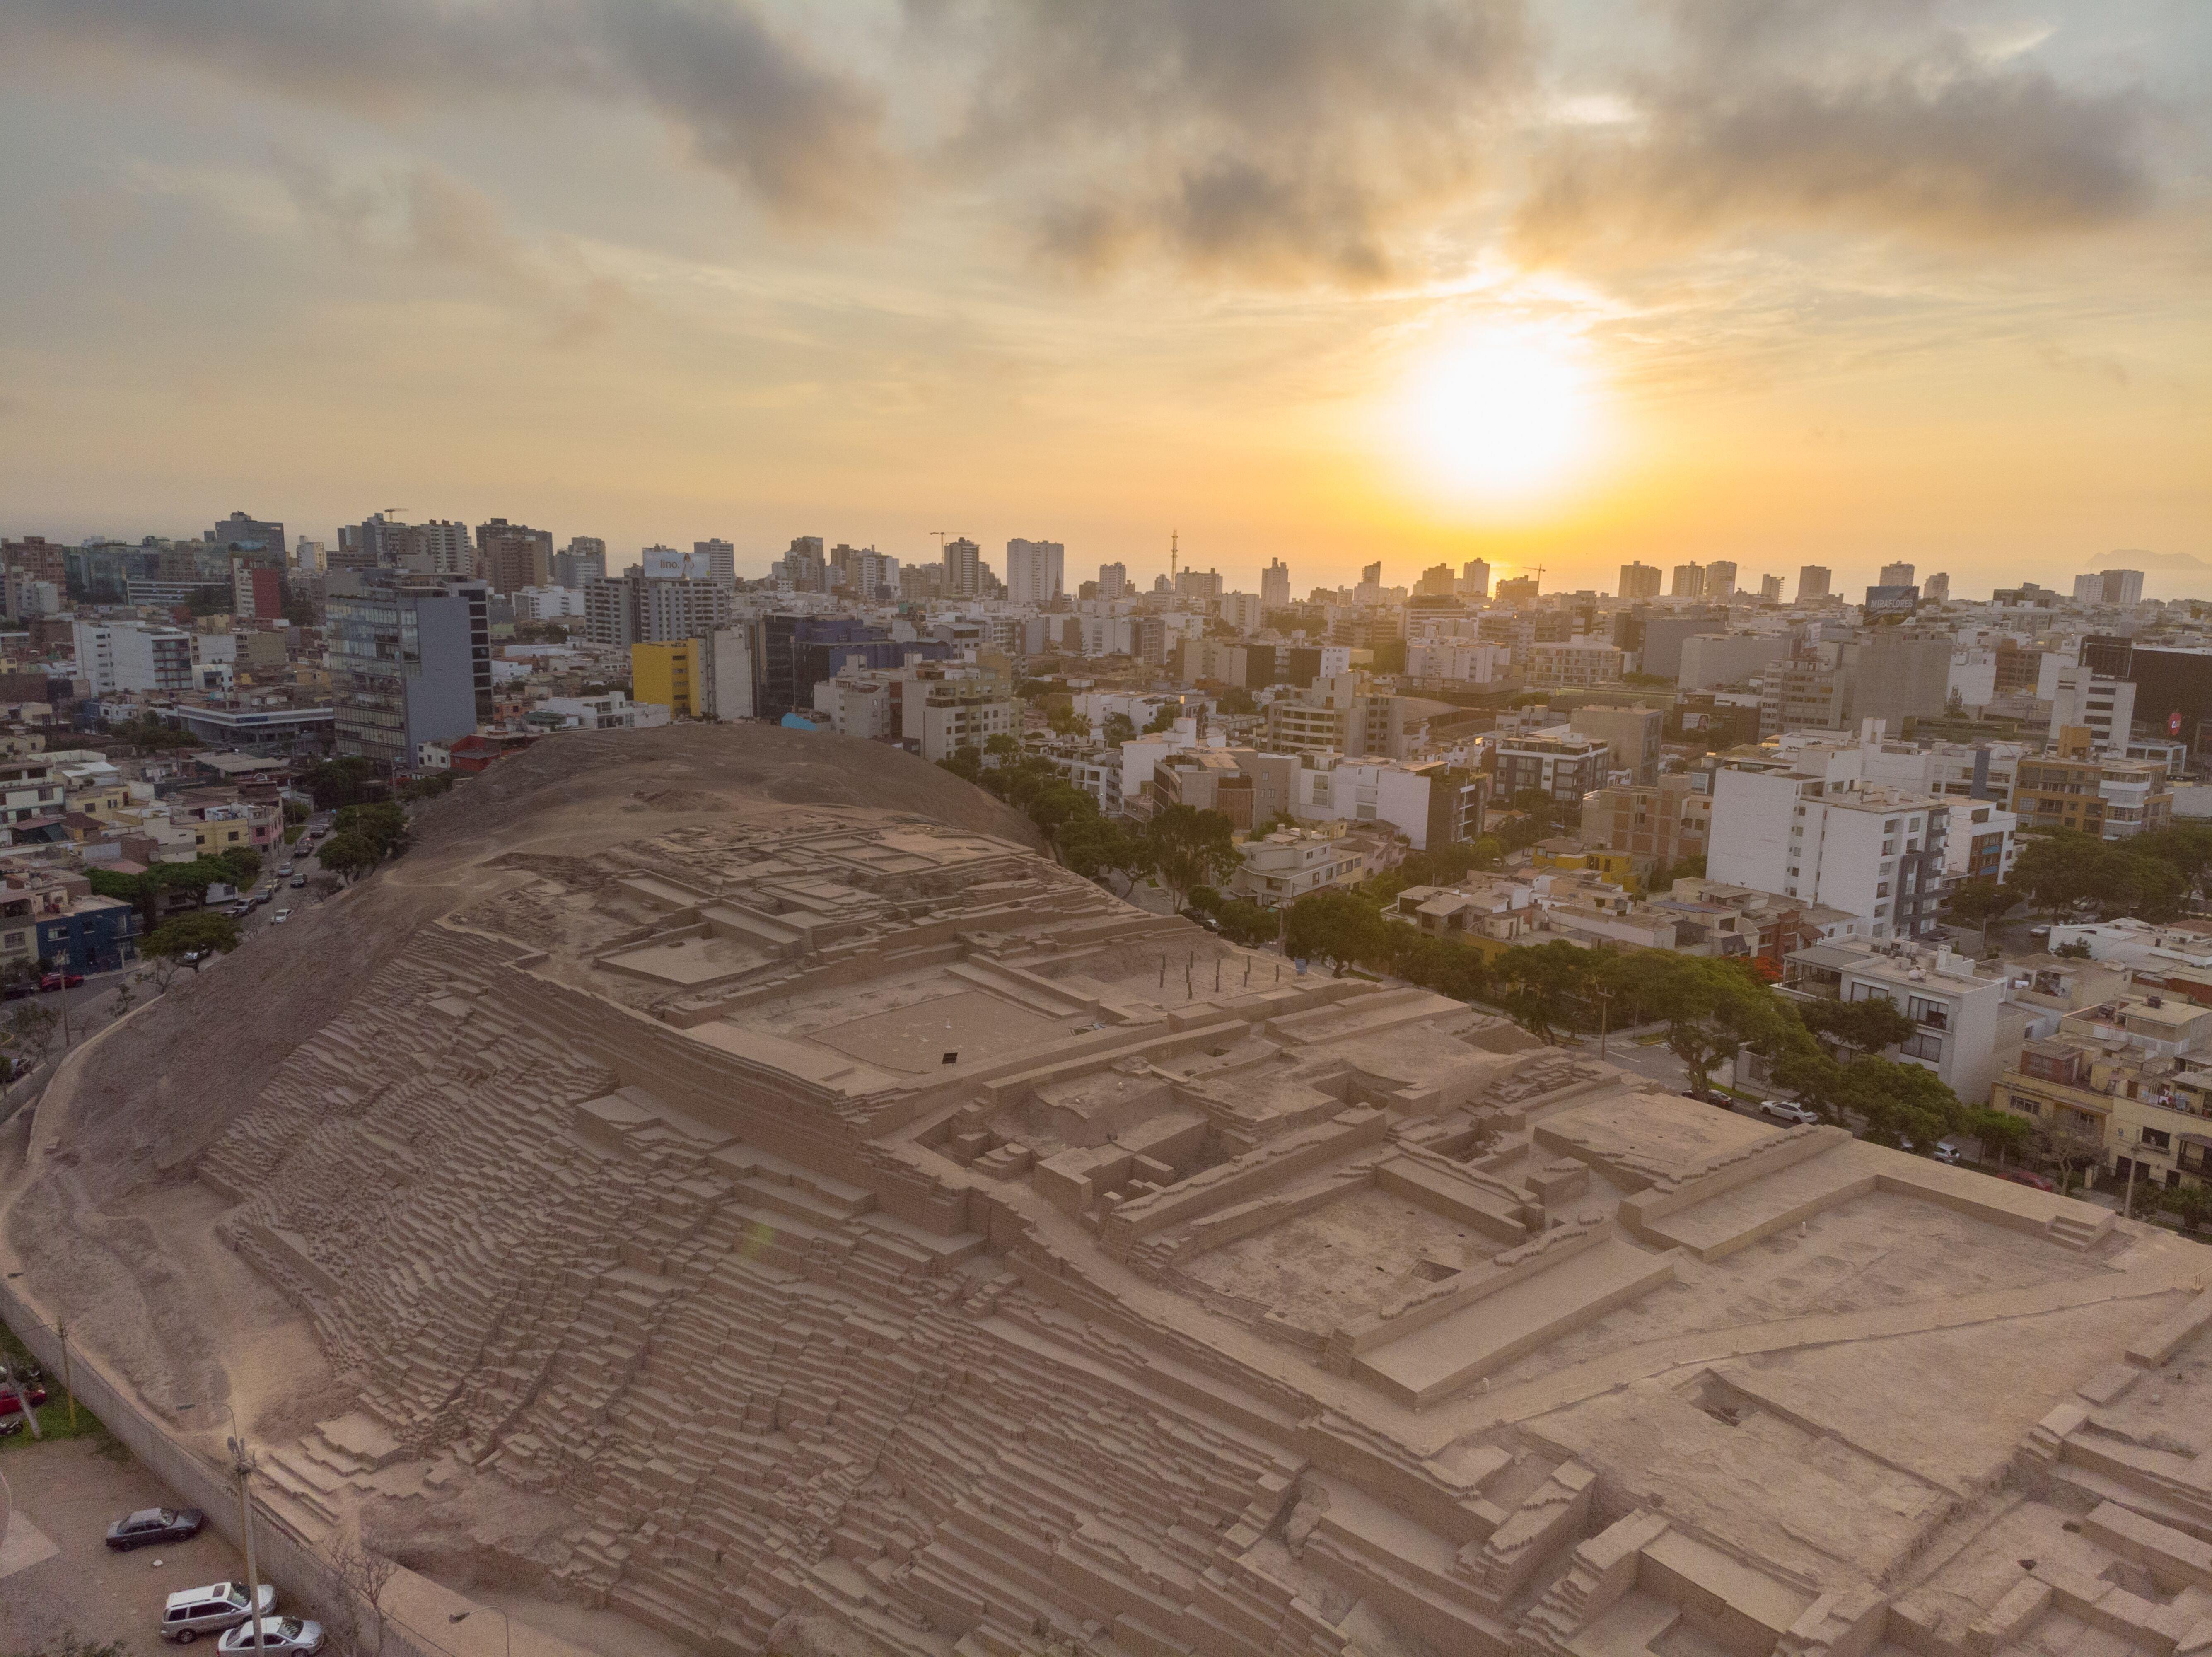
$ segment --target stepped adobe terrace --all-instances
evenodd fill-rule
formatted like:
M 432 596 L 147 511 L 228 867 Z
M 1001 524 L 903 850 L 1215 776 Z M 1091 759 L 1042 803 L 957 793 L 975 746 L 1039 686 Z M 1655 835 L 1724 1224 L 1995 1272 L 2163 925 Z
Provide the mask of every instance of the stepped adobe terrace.
M 276 1516 L 311 1540 L 362 1522 L 433 1569 L 453 1539 L 542 1598 L 621 1617 L 700 1652 L 764 1652 L 806 1620 L 900 1657 L 1079 1651 L 1112 1657 L 1575 1653 L 1585 1657 L 1901 1657 L 1907 1654 L 2169 1654 L 2212 1648 L 2212 1317 L 2203 1253 L 2083 1205 L 1808 1128 L 1782 1131 L 1697 1104 L 1427 992 L 1308 974 L 1123 903 L 1007 840 L 902 816 L 780 804 L 742 792 L 574 838 L 459 827 L 345 901 L 367 913 L 406 880 L 442 896 L 191 1162 L 174 1213 L 285 1298 L 319 1355 L 315 1411 L 270 1457 Z M 41 1122 L 26 1177 L 68 1150 L 66 1108 Z

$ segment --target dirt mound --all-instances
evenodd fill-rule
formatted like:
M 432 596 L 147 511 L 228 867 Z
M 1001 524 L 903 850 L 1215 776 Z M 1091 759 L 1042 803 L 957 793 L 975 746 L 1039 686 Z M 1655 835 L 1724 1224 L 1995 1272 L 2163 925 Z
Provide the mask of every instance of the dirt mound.
M 583 857 L 611 844 L 772 806 L 853 811 L 856 824 L 907 818 L 995 836 L 1035 850 L 1042 845 L 1027 819 L 941 768 L 883 744 L 767 726 L 682 725 L 643 731 L 572 732 L 550 737 L 415 812 L 408 854 L 328 902 L 307 907 L 204 972 L 183 974 L 167 993 L 109 1031 L 58 1079 L 33 1129 L 20 1116 L 0 1144 L 9 1187 L 8 1235 L 47 1303 L 139 1308 L 160 1326 L 162 1304 L 191 1294 L 137 1213 L 155 1192 L 190 1181 L 197 1159 L 254 1100 L 287 1056 L 343 1011 L 425 925 L 481 899 L 499 882 L 505 857 Z M 148 1323 L 121 1314 L 112 1320 L 118 1345 Z M 31 1134 L 48 1139 L 47 1154 L 21 1162 Z

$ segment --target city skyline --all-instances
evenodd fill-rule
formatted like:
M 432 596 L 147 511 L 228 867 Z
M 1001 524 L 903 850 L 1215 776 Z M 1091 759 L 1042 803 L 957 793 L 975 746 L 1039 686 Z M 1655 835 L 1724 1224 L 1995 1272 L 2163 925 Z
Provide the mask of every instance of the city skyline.
M 5 203 L 20 253 L 1 281 L 7 532 L 141 535 L 246 502 L 298 525 L 337 525 L 390 500 L 444 514 L 465 501 L 629 548 L 718 533 L 762 555 L 811 529 L 913 558 L 961 518 L 1062 540 L 1074 566 L 1151 562 L 1170 531 L 1224 572 L 1285 557 L 1310 585 L 1349 583 L 1366 561 L 1544 566 L 1547 586 L 1605 588 L 1621 562 L 1732 560 L 1747 570 L 1913 561 L 1969 590 L 2029 578 L 2057 585 L 2124 548 L 2170 593 L 2156 560 L 2208 559 L 2203 99 L 2212 15 L 2173 0 L 2008 7 L 1425 3 L 1246 9 L 1163 0 L 1136 13 L 883 3 L 822 17 L 779 5 L 380 6 L 262 16 L 100 1 L 8 0 Z

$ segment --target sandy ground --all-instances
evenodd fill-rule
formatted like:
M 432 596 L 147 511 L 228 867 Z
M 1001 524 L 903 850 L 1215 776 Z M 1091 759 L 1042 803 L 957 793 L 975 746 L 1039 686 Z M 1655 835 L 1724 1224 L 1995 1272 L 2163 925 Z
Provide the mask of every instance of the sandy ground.
M 0 1466 L 21 1516 L 54 1547 L 52 1554 L 9 1570 L 27 1551 L 18 1535 L 0 1542 L 0 1652 L 35 1652 L 70 1631 L 89 1644 L 118 1640 L 134 1653 L 151 1654 L 175 1650 L 157 1634 L 161 1606 L 172 1592 L 224 1579 L 244 1580 L 244 1558 L 211 1528 L 186 1543 L 118 1554 L 104 1546 L 104 1532 L 112 1520 L 139 1508 L 180 1505 L 178 1496 L 118 1446 L 103 1449 L 94 1439 L 76 1439 L 46 1445 L 11 1447 Z

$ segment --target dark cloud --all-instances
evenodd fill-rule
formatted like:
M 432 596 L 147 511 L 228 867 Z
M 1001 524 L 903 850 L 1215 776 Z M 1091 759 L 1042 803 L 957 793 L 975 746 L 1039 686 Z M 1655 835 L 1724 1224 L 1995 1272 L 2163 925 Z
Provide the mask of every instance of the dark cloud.
M 1806 0 L 1687 0 L 1670 9 L 1680 54 L 1667 70 L 1635 78 L 1629 88 L 1641 118 L 1616 129 L 1564 135 L 1539 157 L 1534 185 L 1516 215 L 1516 237 L 1524 250 L 1552 257 L 1606 244 L 1687 240 L 1743 225 L 1840 225 L 1960 242 L 2083 232 L 2137 215 L 2154 193 L 2145 148 L 2153 108 L 2136 90 L 2069 90 L 2025 55 L 1996 58 L 1978 51 L 1932 0 L 1873 0 L 1851 7 Z
M 1531 56 L 1518 0 L 910 0 L 919 36 L 965 60 L 970 96 L 945 154 L 948 161 L 1011 191 L 1048 256 L 1082 269 L 1099 269 L 1152 250 L 1188 265 L 1246 275 L 1375 281 L 1400 263 L 1404 239 L 1421 220 L 1463 195 L 1477 177 L 1490 133 L 1526 84 Z
M 245 85 L 375 111 L 432 102 L 448 106 L 548 93 L 647 104 L 684 136 L 700 161 L 741 181 L 772 211 L 789 218 L 837 216 L 865 208 L 880 194 L 888 171 L 879 141 L 880 96 L 870 87 L 817 63 L 770 28 L 741 0 L 0 0 L 0 38 L 20 46 L 27 39 L 191 63 Z

